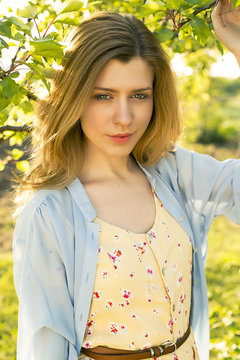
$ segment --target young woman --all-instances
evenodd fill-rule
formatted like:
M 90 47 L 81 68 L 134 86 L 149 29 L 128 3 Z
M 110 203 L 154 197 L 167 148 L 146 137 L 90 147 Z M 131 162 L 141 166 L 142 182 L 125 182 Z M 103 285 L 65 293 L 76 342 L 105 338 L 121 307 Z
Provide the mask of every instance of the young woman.
M 22 207 L 16 223 L 13 247 L 15 285 L 19 300 L 18 360 L 31 360 L 124 359 L 128 360 L 158 358 L 169 360 L 208 359 L 209 326 L 207 293 L 204 270 L 207 248 L 207 233 L 214 217 L 223 214 L 240 224 L 240 160 L 230 160 L 223 162 L 174 146 L 180 131 L 177 99 L 173 77 L 167 56 L 151 33 L 140 20 L 132 16 L 109 13 L 97 13 L 81 23 L 74 34 L 61 69 L 54 79 L 54 88 L 51 97 L 39 105 L 38 116 L 33 135 L 34 152 L 30 171 L 21 182 L 19 189 L 22 198 L 28 199 Z M 231 10 L 227 0 L 222 0 L 216 8 L 213 17 L 216 34 L 240 61 L 240 41 L 239 10 Z

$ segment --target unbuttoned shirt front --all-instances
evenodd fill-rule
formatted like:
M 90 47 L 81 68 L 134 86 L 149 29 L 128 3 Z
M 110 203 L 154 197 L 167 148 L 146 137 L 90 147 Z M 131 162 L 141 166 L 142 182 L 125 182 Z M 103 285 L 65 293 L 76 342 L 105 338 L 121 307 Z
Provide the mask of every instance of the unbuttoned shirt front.
M 77 360 L 80 352 L 88 319 L 98 260 L 99 248 L 99 224 L 93 221 L 97 215 L 82 184 L 77 177 L 70 185 L 60 190 L 38 190 L 25 205 L 17 220 L 13 240 L 14 281 L 19 301 L 19 312 L 17 360 Z M 145 173 L 154 190 L 166 209 L 180 224 L 193 242 L 193 259 L 192 292 L 190 321 L 197 344 L 200 360 L 209 360 L 209 327 L 207 291 L 204 268 L 207 254 L 207 234 L 214 218 L 223 214 L 236 223 L 240 224 L 240 160 L 231 159 L 221 162 L 209 156 L 196 153 L 178 147 L 175 152 L 167 154 L 155 166 L 145 167 L 139 165 Z

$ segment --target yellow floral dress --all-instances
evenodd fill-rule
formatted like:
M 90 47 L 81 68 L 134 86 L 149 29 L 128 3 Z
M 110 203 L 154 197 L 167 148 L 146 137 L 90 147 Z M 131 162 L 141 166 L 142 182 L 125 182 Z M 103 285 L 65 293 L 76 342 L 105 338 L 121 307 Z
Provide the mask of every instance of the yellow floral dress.
M 100 223 L 99 256 L 93 294 L 84 340 L 82 346 L 86 348 L 91 348 L 97 346 L 107 346 L 113 348 L 128 350 L 137 350 L 159 345 L 166 340 L 175 341 L 184 334 L 188 327 L 191 296 L 192 250 L 191 240 L 184 230 L 169 213 L 164 207 L 162 203 L 153 190 L 156 209 L 155 223 L 146 234 L 138 234 L 121 228 L 106 222 L 96 216 L 94 221 Z M 190 335 L 183 345 L 173 353 L 157 358 L 167 360 L 186 360 L 199 359 L 192 331 Z M 90 359 L 81 353 L 79 359 Z

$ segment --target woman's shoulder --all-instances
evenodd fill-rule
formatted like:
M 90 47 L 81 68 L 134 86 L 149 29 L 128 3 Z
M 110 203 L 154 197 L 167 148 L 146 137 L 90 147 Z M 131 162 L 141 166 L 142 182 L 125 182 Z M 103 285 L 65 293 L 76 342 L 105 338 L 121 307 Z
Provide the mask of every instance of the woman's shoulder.
M 43 217 L 46 216 L 54 217 L 54 215 L 61 215 L 64 211 L 65 217 L 68 209 L 71 213 L 71 202 L 72 202 L 70 194 L 66 187 L 59 189 L 40 189 L 35 191 L 22 207 L 19 213 L 17 221 L 20 219 L 27 219 L 29 220 L 38 213 Z

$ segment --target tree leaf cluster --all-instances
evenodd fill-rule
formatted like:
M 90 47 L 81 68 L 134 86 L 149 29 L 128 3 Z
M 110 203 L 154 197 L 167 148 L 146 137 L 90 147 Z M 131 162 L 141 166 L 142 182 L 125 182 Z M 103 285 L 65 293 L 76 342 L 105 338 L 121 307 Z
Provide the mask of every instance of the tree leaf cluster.
M 6 60 L 0 63 L 0 142 L 9 141 L 13 144 L 21 144 L 23 139 L 30 134 L 23 130 L 25 125 L 30 125 L 34 117 L 33 110 L 36 99 L 51 93 L 51 80 L 54 70 L 58 68 L 64 58 L 65 40 L 72 28 L 78 25 L 81 20 L 89 14 L 102 10 L 133 14 L 142 20 L 156 36 L 172 58 L 176 52 L 187 55 L 201 51 L 216 48 L 223 54 L 223 49 L 220 43 L 214 38 L 210 16 L 215 0 L 208 3 L 207 0 L 125 0 L 108 0 L 88 1 L 54 0 L 50 3 L 43 0 L 28 1 L 24 9 L 10 10 L 8 15 L 2 14 L 0 21 L 0 56 Z M 19 126 L 19 131 L 13 131 L 3 130 L 5 125 Z M 240 0 L 234 0 L 235 7 L 239 4 Z M 197 62 L 192 65 L 193 69 L 197 67 Z

